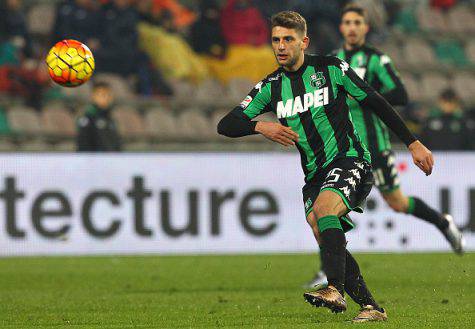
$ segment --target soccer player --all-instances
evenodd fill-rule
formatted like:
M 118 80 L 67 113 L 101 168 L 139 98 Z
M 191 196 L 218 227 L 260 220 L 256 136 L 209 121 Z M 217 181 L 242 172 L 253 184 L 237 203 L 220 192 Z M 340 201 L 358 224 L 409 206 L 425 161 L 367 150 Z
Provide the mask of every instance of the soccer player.
M 440 213 L 415 196 L 407 196 L 401 191 L 393 152 L 391 147 L 388 128 L 375 114 L 365 109 L 354 99 L 346 99 L 356 129 L 363 142 L 371 153 L 371 160 L 375 184 L 387 204 L 395 211 L 412 215 L 436 226 L 445 237 L 457 254 L 463 254 L 463 238 L 450 215 Z M 364 42 L 369 29 L 366 12 L 362 7 L 354 4 L 349 4 L 342 10 L 340 30 L 344 38 L 343 48 L 335 51 L 334 55 L 347 62 L 354 71 L 377 91 L 392 105 L 406 105 L 408 99 L 406 91 L 389 57 Z M 326 282 L 325 272 L 321 270 L 315 276 L 306 286 L 311 287 Z
M 305 19 L 298 13 L 286 11 L 274 15 L 271 20 L 272 30 L 272 45 L 279 68 L 256 85 L 242 102 L 224 117 L 218 124 L 218 133 L 230 137 L 239 137 L 255 134 L 261 134 L 271 140 L 286 146 L 295 145 L 300 152 L 302 166 L 305 176 L 305 184 L 303 188 L 303 198 L 307 221 L 320 246 L 323 263 L 328 279 L 328 286 L 304 294 L 305 300 L 317 307 L 324 306 L 335 312 L 345 311 L 347 307 L 344 297 L 344 291 L 363 308 L 354 321 L 367 321 L 386 320 L 386 311 L 380 307 L 368 289 L 356 261 L 346 248 L 345 232 L 352 228 L 353 224 L 347 215 L 351 210 L 362 211 L 361 205 L 369 193 L 373 183 L 369 153 L 354 128 L 346 101 L 351 96 L 367 110 L 373 112 L 408 146 L 415 164 L 427 175 L 431 174 L 434 162 L 431 152 L 411 134 L 400 117 L 390 104 L 356 74 L 345 61 L 329 56 L 303 55 L 309 43 Z M 280 122 L 251 121 L 255 116 L 268 111 L 275 112 Z

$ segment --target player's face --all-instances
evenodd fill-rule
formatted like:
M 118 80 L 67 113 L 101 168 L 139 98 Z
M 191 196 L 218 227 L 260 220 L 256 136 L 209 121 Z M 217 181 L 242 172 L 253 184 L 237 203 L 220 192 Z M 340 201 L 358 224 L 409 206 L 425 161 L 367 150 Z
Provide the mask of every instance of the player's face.
M 345 13 L 342 19 L 340 26 L 340 31 L 345 39 L 345 43 L 351 46 L 360 46 L 364 44 L 366 35 L 369 31 L 369 27 L 365 21 L 364 17 L 355 12 L 350 12 Z
M 96 89 L 95 89 L 92 95 L 92 99 L 95 105 L 96 104 L 100 109 L 105 109 L 109 108 L 113 101 L 113 96 L 112 91 L 108 88 L 98 88 Z
M 294 29 L 289 29 L 281 26 L 277 26 L 272 29 L 272 47 L 278 64 L 291 71 L 298 69 L 297 65 L 303 61 L 304 51 L 308 46 L 309 42 L 309 38 L 298 32 Z

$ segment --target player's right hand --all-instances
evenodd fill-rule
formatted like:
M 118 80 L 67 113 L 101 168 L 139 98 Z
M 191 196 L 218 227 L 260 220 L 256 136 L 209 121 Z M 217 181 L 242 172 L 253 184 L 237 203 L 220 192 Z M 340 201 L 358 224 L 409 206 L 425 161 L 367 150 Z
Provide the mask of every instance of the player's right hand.
M 256 124 L 255 131 L 261 134 L 267 138 L 282 145 L 287 146 L 295 145 L 295 142 L 298 142 L 299 135 L 295 132 L 289 127 L 283 126 L 281 123 L 267 122 L 260 121 Z

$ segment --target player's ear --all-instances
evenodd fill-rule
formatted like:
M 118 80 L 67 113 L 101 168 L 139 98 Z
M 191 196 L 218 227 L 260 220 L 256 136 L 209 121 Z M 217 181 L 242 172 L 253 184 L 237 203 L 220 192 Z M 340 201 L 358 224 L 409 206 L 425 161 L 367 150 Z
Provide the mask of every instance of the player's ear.
M 308 48 L 310 40 L 308 36 L 304 36 L 302 40 L 302 50 L 304 50 Z
M 367 34 L 369 32 L 370 28 L 369 24 L 365 23 L 365 33 L 363 34 Z

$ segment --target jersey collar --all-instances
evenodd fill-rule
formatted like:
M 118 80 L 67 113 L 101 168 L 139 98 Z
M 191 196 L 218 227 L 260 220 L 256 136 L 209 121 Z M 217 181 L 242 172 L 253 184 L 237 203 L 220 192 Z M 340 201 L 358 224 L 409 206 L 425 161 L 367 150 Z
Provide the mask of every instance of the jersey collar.
M 347 50 L 344 46 L 342 47 L 344 51 L 345 55 L 345 56 L 350 58 L 358 52 L 360 51 L 364 51 L 365 47 L 366 49 L 366 44 L 363 44 L 362 46 L 355 48 L 351 50 Z
M 308 65 L 308 55 L 305 54 L 304 57 L 304 61 L 302 65 L 298 70 L 291 72 L 286 70 L 282 67 L 281 66 L 281 70 L 288 78 L 293 79 L 300 77 L 306 69 Z

